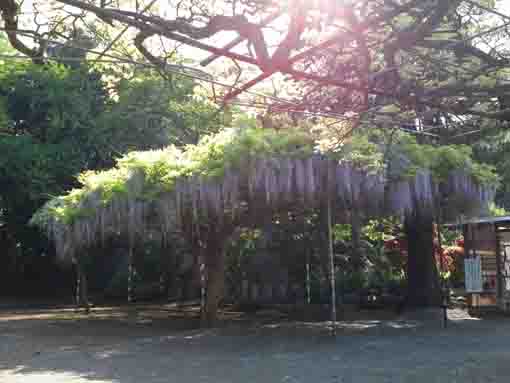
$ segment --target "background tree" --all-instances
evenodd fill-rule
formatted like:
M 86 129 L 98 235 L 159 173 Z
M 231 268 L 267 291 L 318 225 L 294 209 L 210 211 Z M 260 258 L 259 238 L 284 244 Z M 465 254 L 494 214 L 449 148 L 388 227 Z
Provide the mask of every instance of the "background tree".
M 130 150 L 160 148 L 172 143 L 181 145 L 195 140 L 202 131 L 214 131 L 222 114 L 213 106 L 194 94 L 195 83 L 178 77 L 165 79 L 145 70 L 121 74 L 108 68 L 91 69 L 87 65 L 75 66 L 48 63 L 44 64 L 10 60 L 6 59 L 0 65 L 0 149 L 3 153 L 0 159 L 0 207 L 4 246 L 6 250 L 6 264 L 13 266 L 4 269 L 9 277 L 2 280 L 20 280 L 14 269 L 22 267 L 23 263 L 35 266 L 39 261 L 39 255 L 53 253 L 38 232 L 26 224 L 38 207 L 51 197 L 76 186 L 75 175 L 86 169 L 99 169 L 112 166 L 118 156 Z

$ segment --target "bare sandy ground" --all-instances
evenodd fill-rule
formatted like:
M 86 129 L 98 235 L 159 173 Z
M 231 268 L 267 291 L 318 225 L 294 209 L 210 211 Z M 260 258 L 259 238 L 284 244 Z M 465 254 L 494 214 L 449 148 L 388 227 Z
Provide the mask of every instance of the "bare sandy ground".
M 362 320 L 351 320 L 340 323 L 336 337 L 332 337 L 324 323 L 279 321 L 272 317 L 249 320 L 233 316 L 216 329 L 201 330 L 191 313 L 177 313 L 163 308 L 145 307 L 140 310 L 97 308 L 89 317 L 69 309 L 6 311 L 0 312 L 0 383 L 98 383 L 125 382 L 148 383 L 165 382 L 188 383 L 208 382 L 212 383 L 287 382 L 325 383 L 354 382 L 370 383 L 395 382 L 427 383 L 442 382 L 510 382 L 510 318 L 475 320 L 459 311 L 451 312 L 452 321 L 447 329 L 443 329 L 436 323 L 391 319 L 377 320 L 377 314 Z

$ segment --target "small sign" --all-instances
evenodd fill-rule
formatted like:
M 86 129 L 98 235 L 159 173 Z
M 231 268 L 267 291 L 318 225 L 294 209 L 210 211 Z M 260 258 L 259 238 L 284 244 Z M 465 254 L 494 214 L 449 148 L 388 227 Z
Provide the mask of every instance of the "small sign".
M 506 291 L 510 291 L 510 246 L 505 246 L 505 256 L 503 261 L 504 265 L 503 269 L 504 273 L 503 277 L 505 282 L 503 285 L 504 285 Z
M 467 258 L 464 260 L 465 284 L 466 292 L 471 293 L 478 293 L 483 291 L 482 271 L 481 262 L 481 256 L 477 256 L 472 258 Z

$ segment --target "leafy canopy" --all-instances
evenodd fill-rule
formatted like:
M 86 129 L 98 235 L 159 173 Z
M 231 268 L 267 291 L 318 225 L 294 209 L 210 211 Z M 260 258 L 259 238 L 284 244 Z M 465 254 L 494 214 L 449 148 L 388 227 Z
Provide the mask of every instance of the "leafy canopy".
M 409 134 L 403 133 L 398 133 L 396 139 L 392 142 L 385 143 L 390 146 L 386 149 L 387 157 L 387 161 L 393 169 L 389 170 L 394 172 L 393 177 L 398 178 L 412 177 L 421 169 L 426 169 L 430 171 L 436 181 L 444 183 L 453 170 L 461 170 L 472 177 L 478 184 L 496 184 L 500 181 L 494 166 L 474 161 L 472 148 L 466 145 L 437 145 L 418 143 L 415 137 Z
M 118 160 L 115 168 L 105 171 L 88 171 L 80 175 L 79 180 L 81 187 L 51 201 L 34 218 L 32 222 L 43 225 L 48 218 L 54 218 L 68 224 L 77 218 L 87 214 L 83 201 L 92 194 L 99 199 L 104 206 L 114 199 L 134 192 L 128 187 L 133 174 L 142 174 L 144 179 L 143 186 L 136 194 L 128 197 L 149 200 L 157 199 L 161 193 L 172 191 L 177 181 L 182 177 L 222 178 L 226 169 L 237 169 L 242 171 L 252 158 L 276 158 L 274 157 L 307 158 L 317 151 L 315 136 L 303 131 L 287 129 L 279 130 L 254 128 L 238 129 L 223 129 L 219 134 L 206 136 L 196 145 L 187 145 L 183 151 L 174 146 L 159 150 L 131 152 Z M 404 149 L 409 156 L 410 169 L 429 167 L 438 178 L 445 176 L 448 169 L 463 167 L 480 182 L 485 183 L 492 182 L 495 178 L 492 168 L 487 167 L 480 171 L 481 165 L 472 161 L 470 152 L 462 147 L 457 153 L 451 148 L 445 150 L 441 147 L 426 147 L 427 155 L 422 155 L 411 137 L 403 136 L 402 140 L 406 142 Z M 321 154 L 338 161 L 346 161 L 363 170 L 373 169 L 374 164 L 382 164 L 383 153 L 381 147 L 364 136 L 355 135 L 342 149 Z M 401 177 L 413 177 L 413 172 L 409 171 Z M 436 161 L 446 160 L 440 167 Z

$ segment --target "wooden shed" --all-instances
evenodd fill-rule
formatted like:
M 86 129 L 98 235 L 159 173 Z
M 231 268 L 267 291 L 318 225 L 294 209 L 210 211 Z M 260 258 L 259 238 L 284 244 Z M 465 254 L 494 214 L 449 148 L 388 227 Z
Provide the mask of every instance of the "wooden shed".
M 464 265 L 466 291 L 468 294 L 470 307 L 474 309 L 488 309 L 493 308 L 510 313 L 510 216 L 501 216 L 476 219 L 460 223 L 464 237 L 465 254 Z

